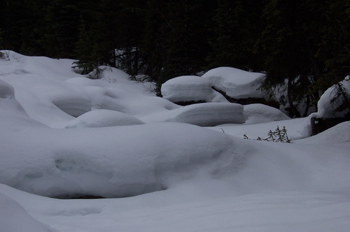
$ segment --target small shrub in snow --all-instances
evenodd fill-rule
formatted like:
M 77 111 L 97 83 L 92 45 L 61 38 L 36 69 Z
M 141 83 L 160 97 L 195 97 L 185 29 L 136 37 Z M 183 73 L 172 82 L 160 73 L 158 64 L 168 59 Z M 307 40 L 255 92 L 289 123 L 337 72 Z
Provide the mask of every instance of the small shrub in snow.
M 290 143 L 291 141 L 288 137 L 286 128 L 283 125 L 283 127 L 281 130 L 278 125 L 275 131 L 270 130 L 268 133 L 268 137 L 267 137 L 263 139 L 260 137 L 259 137 L 255 140 L 262 141 L 270 141 L 275 142 Z M 244 135 L 244 139 L 250 139 L 245 133 Z

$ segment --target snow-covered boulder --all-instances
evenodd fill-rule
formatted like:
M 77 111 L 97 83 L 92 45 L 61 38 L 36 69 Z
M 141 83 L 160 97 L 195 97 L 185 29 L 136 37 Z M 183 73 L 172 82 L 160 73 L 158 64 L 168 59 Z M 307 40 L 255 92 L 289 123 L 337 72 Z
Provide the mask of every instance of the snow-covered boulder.
M 66 128 L 73 128 L 96 127 L 104 127 L 115 126 L 132 125 L 136 125 L 143 124 L 143 122 L 135 117 L 119 112 L 110 110 L 106 110 L 100 109 L 102 110 L 94 110 L 86 113 L 73 120 L 67 124 Z
M 336 101 L 333 103 L 331 102 L 336 93 L 337 95 L 337 91 L 336 86 L 332 86 L 325 91 L 318 102 L 318 108 L 317 117 L 322 118 L 341 118 L 343 117 L 347 114 L 349 114 L 349 109 L 347 108 L 342 111 L 335 111 L 335 109 L 343 100 L 342 95 L 339 100 L 340 101 Z M 341 83 L 344 89 L 346 90 L 349 95 L 350 91 L 350 77 L 348 76 Z
M 141 117 L 141 120 L 147 123 L 164 122 L 175 122 L 186 123 L 201 126 L 213 126 L 217 125 L 230 123 L 235 124 L 241 124 L 245 122 L 245 119 L 243 113 L 243 106 L 239 104 L 233 103 L 202 103 L 198 104 L 195 104 L 184 106 L 174 109 L 169 110 L 164 112 L 156 113 L 148 115 Z
M 261 104 L 252 104 L 248 105 L 245 105 L 244 108 L 245 124 L 253 124 L 269 122 L 274 121 L 276 121 L 287 120 L 291 118 L 289 117 L 283 113 L 283 112 L 276 108 Z
M 339 96 L 339 86 L 335 85 L 329 88 L 325 91 L 321 97 L 318 102 L 318 111 L 310 115 L 312 128 L 312 134 L 315 135 L 328 129 L 344 121 L 349 120 L 350 113 L 348 107 L 342 107 L 347 104 L 345 104 L 344 97 L 340 94 Z M 348 76 L 340 83 L 343 89 L 342 89 L 349 97 L 350 89 L 350 77 Z
M 191 102 L 228 102 L 221 94 L 216 91 L 212 89 L 212 84 L 210 80 L 196 76 L 180 76 L 169 80 L 162 85 L 161 89 L 161 93 L 164 98 L 175 103 L 185 104 Z
M 264 92 L 258 89 L 262 84 L 265 79 L 265 75 L 261 73 L 249 72 L 242 70 L 234 68 L 228 67 L 218 67 L 210 70 L 203 75 L 202 74 L 202 78 L 209 80 L 214 88 L 225 93 L 229 97 L 234 99 L 251 98 L 264 98 Z

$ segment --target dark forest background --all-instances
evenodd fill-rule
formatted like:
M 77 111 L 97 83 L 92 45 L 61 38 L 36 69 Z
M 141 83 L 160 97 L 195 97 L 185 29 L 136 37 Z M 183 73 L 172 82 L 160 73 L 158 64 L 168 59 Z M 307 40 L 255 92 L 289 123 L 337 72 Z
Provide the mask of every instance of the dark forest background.
M 304 116 L 297 109 L 293 109 L 293 102 L 307 101 L 309 105 L 315 104 L 324 90 L 335 84 L 346 107 L 350 109 L 349 96 L 340 83 L 350 71 L 350 0 L 342 0 L 182 0 L 34 0 L 1 0 L 0 15 L 0 49 L 9 49 L 26 55 L 47 56 L 53 58 L 71 58 L 77 60 L 72 66 L 77 66 L 85 74 L 97 69 L 99 65 L 108 65 L 123 69 L 132 76 L 144 74 L 160 85 L 169 79 L 177 76 L 195 74 L 219 66 L 227 66 L 254 71 L 265 71 L 267 76 L 263 88 L 268 89 L 288 83 L 288 99 L 296 116 Z

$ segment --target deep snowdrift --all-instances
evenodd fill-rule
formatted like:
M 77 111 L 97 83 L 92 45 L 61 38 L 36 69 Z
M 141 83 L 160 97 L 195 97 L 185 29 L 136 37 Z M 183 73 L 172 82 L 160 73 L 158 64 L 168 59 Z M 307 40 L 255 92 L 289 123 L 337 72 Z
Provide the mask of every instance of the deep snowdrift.
M 203 75 L 202 74 L 202 78 L 209 80 L 215 88 L 224 92 L 228 96 L 235 99 L 246 98 L 264 98 L 264 93 L 259 89 L 265 79 L 265 75 L 261 73 L 248 72 L 243 70 L 238 69 L 229 67 L 218 67 L 210 70 Z
M 228 103 L 205 103 L 182 107 L 162 98 L 158 98 L 150 90 L 154 84 L 130 81 L 127 74 L 117 69 L 102 67 L 101 80 L 90 80 L 71 71 L 71 60 L 58 60 L 41 57 L 27 57 L 10 51 L 10 60 L 0 60 L 0 232 L 25 231 L 122 231 L 329 231 L 345 231 L 349 228 L 350 206 L 350 155 L 349 123 L 346 122 L 311 138 L 310 118 L 290 119 L 277 109 L 257 104 L 246 106 Z M 266 137 L 269 130 L 274 130 L 277 126 L 286 128 L 292 144 L 255 141 L 257 137 Z M 128 198 L 92 200 L 64 200 L 50 199 L 42 196 L 77 197 L 86 195 L 109 197 L 136 196 Z M 242 84 L 243 73 L 223 86 L 227 88 Z M 225 69 L 225 73 L 229 76 L 240 74 L 234 69 Z M 253 83 L 259 82 L 262 74 L 252 76 Z M 322 101 L 329 101 L 326 95 Z M 242 139 L 245 134 L 250 139 Z M 43 195 L 33 195 L 27 192 Z
M 41 232 L 58 232 L 55 230 L 50 227 L 39 222 L 29 215 L 21 205 L 17 202 L 7 196 L 0 193 L 0 225 L 1 231 L 6 232 L 26 232 L 30 231 Z
M 161 89 L 161 93 L 164 98 L 170 101 L 179 103 L 184 102 L 202 102 L 200 101 L 209 102 L 229 102 L 221 94 L 216 91 L 212 89 L 212 82 L 204 78 L 196 76 L 180 76 L 169 80 L 163 84 L 162 83 Z

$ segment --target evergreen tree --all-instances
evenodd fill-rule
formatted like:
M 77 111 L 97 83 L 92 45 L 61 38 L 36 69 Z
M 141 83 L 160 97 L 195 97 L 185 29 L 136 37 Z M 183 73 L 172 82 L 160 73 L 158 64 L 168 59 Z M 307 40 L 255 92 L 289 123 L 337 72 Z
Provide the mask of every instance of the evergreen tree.
M 266 90 L 272 87 L 285 84 L 287 81 L 287 96 L 292 116 L 300 117 L 301 113 L 297 108 L 297 104 L 306 101 L 306 110 L 311 105 L 311 87 L 317 80 L 318 75 L 315 75 L 315 67 L 314 48 L 310 46 L 308 31 L 310 22 L 306 20 L 310 13 L 307 9 L 303 8 L 303 0 L 271 0 L 265 10 L 265 16 L 267 20 L 267 25 L 258 43 L 261 49 L 265 56 L 265 69 L 267 73 L 267 77 L 264 86 Z
M 21 36 L 22 34 L 22 30 L 26 25 L 27 14 L 26 7 L 21 1 L 17 0 L 11 0 L 13 1 L 5 0 L 7 1 L 2 1 L 1 6 L 1 13 L 0 11 L 1 18 L 1 27 L 3 31 L 3 47 L 7 49 L 14 50 L 18 51 L 21 45 L 22 40 Z
M 167 80 L 176 76 L 194 74 L 202 70 L 206 65 L 205 59 L 207 55 L 209 47 L 207 40 L 208 24 L 212 10 L 209 6 L 215 3 L 215 1 L 208 1 L 204 3 L 198 0 L 164 1 L 152 0 L 148 2 L 148 13 L 146 19 L 146 32 L 144 41 L 146 52 L 150 58 L 148 64 L 147 74 L 152 75 L 153 79 L 157 80 L 159 86 Z
M 317 89 L 324 90 L 330 86 L 335 85 L 335 90 L 332 99 L 331 98 L 335 112 L 341 112 L 347 109 L 348 111 L 347 118 L 350 119 L 350 100 L 349 96 L 350 94 L 343 86 L 340 82 L 344 80 L 345 76 L 350 75 L 350 2 L 345 0 L 339 0 L 335 1 L 325 1 L 325 7 L 321 10 L 320 14 L 323 19 L 323 23 L 320 31 L 321 33 L 320 37 L 321 41 L 319 44 L 319 49 L 316 55 L 324 62 L 325 72 L 318 82 Z
M 325 1 L 325 5 L 320 12 L 320 15 L 323 19 L 320 31 L 320 39 L 319 48 L 316 55 L 318 57 L 324 62 L 326 70 L 325 77 L 330 82 L 326 84 L 326 88 L 331 85 L 343 80 L 345 76 L 350 74 L 350 5 L 349 1 L 343 0 L 339 0 L 335 1 Z
M 98 65 L 98 61 L 93 59 L 92 54 L 92 45 L 91 41 L 92 41 L 88 32 L 88 29 L 84 19 L 83 20 L 83 16 L 82 15 L 80 20 L 79 35 L 79 39 L 76 45 L 75 53 L 76 51 L 75 57 L 79 59 L 73 63 L 73 68 L 77 68 L 81 69 L 81 73 L 83 74 L 87 74 L 94 70 Z
M 254 47 L 264 27 L 264 22 L 261 16 L 266 1 L 247 1 L 237 0 L 233 1 L 225 0 L 219 0 L 215 16 L 213 17 L 214 25 L 212 30 L 214 32 L 209 40 L 212 47 L 212 51 L 208 58 L 210 68 L 220 66 L 229 66 L 249 70 L 247 69 L 261 71 L 262 65 L 261 57 L 255 53 Z
M 46 25 L 42 27 L 41 34 L 41 42 L 45 50 L 46 54 L 51 57 L 64 58 L 73 58 L 74 56 L 75 45 L 78 40 L 78 32 L 79 18 L 80 16 L 78 7 L 79 3 L 79 0 L 53 0 L 49 1 L 45 10 L 45 17 L 44 21 Z

